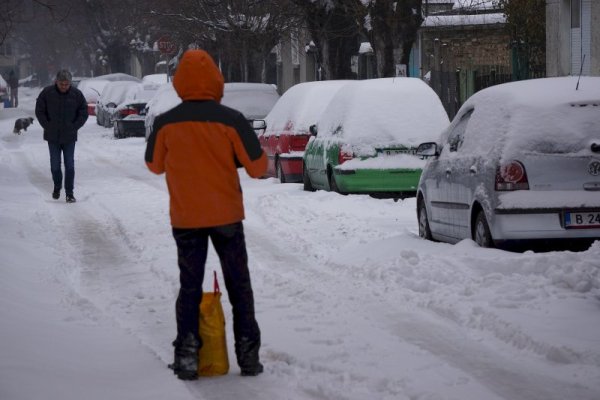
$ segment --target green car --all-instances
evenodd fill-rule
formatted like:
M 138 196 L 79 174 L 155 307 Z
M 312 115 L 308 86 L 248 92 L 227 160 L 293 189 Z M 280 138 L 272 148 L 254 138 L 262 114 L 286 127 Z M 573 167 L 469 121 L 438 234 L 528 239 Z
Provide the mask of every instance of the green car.
M 311 137 L 304 153 L 303 180 L 304 190 L 324 189 L 346 194 L 368 194 L 374 197 L 398 199 L 415 196 L 421 173 L 426 161 L 416 156 L 416 147 L 424 141 L 435 141 L 449 124 L 449 119 L 437 95 L 428 85 L 416 78 L 384 78 L 354 82 L 343 87 L 330 102 L 317 125 L 311 127 Z

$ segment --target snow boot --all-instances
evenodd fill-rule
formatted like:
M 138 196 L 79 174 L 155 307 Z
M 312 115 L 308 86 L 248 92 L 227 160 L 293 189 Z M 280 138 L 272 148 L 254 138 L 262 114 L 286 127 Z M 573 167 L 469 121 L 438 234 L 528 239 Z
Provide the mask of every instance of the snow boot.
M 56 187 L 53 191 L 52 196 L 53 199 L 59 199 L 60 197 L 60 189 L 56 189 Z
M 235 345 L 236 354 L 239 366 L 240 366 L 242 376 L 256 376 L 263 372 L 264 368 L 259 359 L 260 340 L 256 341 L 252 341 L 246 337 L 242 337 Z
M 174 348 L 174 362 L 168 366 L 172 369 L 179 379 L 184 380 L 194 380 L 198 379 L 198 352 L 200 343 L 196 337 L 192 333 L 188 333 L 182 340 L 178 338 L 173 342 Z

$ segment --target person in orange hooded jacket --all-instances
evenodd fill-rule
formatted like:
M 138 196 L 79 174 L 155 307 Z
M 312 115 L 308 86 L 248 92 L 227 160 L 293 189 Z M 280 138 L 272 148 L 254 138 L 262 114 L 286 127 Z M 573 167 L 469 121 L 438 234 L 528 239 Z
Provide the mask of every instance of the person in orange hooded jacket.
M 173 233 L 177 247 L 180 273 L 180 288 L 176 303 L 177 336 L 174 342 L 174 363 L 170 365 L 179 379 L 191 380 L 197 378 L 198 350 L 202 345 L 198 332 L 199 312 L 209 237 L 219 257 L 230 302 L 232 306 L 236 357 L 243 376 L 259 375 L 264 369 L 259 359 L 260 331 L 255 317 L 253 293 L 248 268 L 248 262 L 242 221 L 244 217 L 243 199 L 237 168 L 244 167 L 250 177 L 259 178 L 266 172 L 267 159 L 252 128 L 242 113 L 220 104 L 223 94 L 224 78 L 209 54 L 202 50 L 188 50 L 182 56 L 173 79 L 173 86 L 183 102 L 155 119 L 152 132 L 148 139 L 145 158 L 148 169 L 157 174 L 165 173 L 170 197 L 170 214 Z

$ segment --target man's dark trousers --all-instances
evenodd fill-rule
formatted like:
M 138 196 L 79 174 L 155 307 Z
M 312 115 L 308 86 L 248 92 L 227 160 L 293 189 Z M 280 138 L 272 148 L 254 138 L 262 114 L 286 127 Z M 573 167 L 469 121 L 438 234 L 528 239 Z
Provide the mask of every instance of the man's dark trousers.
M 208 240 L 209 236 L 219 257 L 226 287 L 233 312 L 233 326 L 238 364 L 243 368 L 253 368 L 258 362 L 258 353 L 260 346 L 260 331 L 255 317 L 254 302 L 248 266 L 248 260 L 242 222 L 217 227 L 190 229 L 173 228 L 173 233 L 178 249 L 178 263 L 180 271 L 180 289 L 176 304 L 176 314 L 178 339 L 185 337 L 188 332 L 193 333 L 200 340 L 198 336 L 199 316 L 199 306 L 202 296 L 202 284 L 204 276 L 208 249 Z
M 61 190 L 63 177 L 61 166 L 61 152 L 64 159 L 65 171 L 65 191 L 67 195 L 73 195 L 75 170 L 74 165 L 74 154 L 76 142 L 61 144 L 53 142 L 48 142 L 50 157 L 51 171 L 54 184 L 54 190 Z

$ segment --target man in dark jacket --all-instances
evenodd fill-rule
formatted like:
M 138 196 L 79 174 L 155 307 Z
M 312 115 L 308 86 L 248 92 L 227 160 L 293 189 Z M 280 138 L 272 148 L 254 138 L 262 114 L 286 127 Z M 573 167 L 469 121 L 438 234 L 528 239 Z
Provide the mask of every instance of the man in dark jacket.
M 15 70 L 11 70 L 9 74 L 9 77 L 7 82 L 10 89 L 10 98 L 11 106 L 16 108 L 17 106 L 18 108 L 18 80 L 17 76 L 14 71 Z
M 173 80 L 173 86 L 184 102 L 156 118 L 147 146 L 145 159 L 149 169 L 156 174 L 166 173 L 170 199 L 171 224 L 178 251 L 178 261 L 180 272 L 180 288 L 176 304 L 177 336 L 175 342 L 175 360 L 172 366 L 179 379 L 193 380 L 198 377 L 198 349 L 203 345 L 199 336 L 199 312 L 209 237 L 219 257 L 230 302 L 232 306 L 236 357 L 243 376 L 255 376 L 264 371 L 259 359 L 261 339 L 259 327 L 255 318 L 254 301 L 250 278 L 243 226 L 244 213 L 242 193 L 237 168 L 243 166 L 250 177 L 259 178 L 266 172 L 267 159 L 252 128 L 241 113 L 220 104 L 225 80 L 210 55 L 202 50 L 188 50 L 182 57 Z
M 74 154 L 78 131 L 84 124 L 88 117 L 86 101 L 81 91 L 71 86 L 72 76 L 68 70 L 59 70 L 54 84 L 43 89 L 36 101 L 36 116 L 44 131 L 44 139 L 48 142 L 50 157 L 51 170 L 54 186 L 52 198 L 59 199 L 63 177 L 61 166 L 61 152 L 64 159 L 65 169 L 65 182 L 66 202 L 71 203 L 76 201 L 73 193 L 74 187 Z

